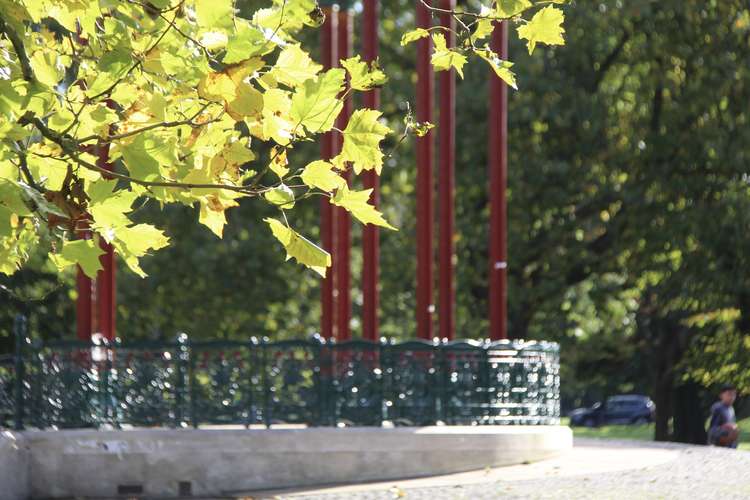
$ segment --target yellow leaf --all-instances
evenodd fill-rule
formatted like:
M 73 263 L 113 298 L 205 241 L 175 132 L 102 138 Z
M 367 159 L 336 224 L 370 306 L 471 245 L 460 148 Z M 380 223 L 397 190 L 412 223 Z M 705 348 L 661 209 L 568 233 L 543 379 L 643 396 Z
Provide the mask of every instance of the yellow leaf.
M 331 264 L 331 257 L 329 253 L 322 249 L 276 219 L 267 218 L 264 220 L 269 226 L 275 238 L 283 245 L 287 252 L 287 259 L 294 258 L 300 263 L 312 269 L 323 277 L 326 275 L 326 270 Z
M 293 87 L 301 85 L 307 80 L 316 76 L 318 72 L 322 69 L 322 66 L 314 62 L 305 51 L 302 50 L 299 45 L 288 45 L 280 53 L 277 61 L 272 70 L 273 76 L 280 82 L 288 86 Z
M 434 68 L 438 71 L 443 71 L 455 68 L 459 76 L 463 79 L 463 67 L 467 61 L 466 57 L 457 51 L 447 48 L 445 36 L 441 33 L 436 33 L 431 36 L 434 42 L 434 51 L 431 57 L 431 62 Z
M 345 185 L 346 181 L 332 169 L 335 167 L 329 162 L 318 160 L 310 163 L 305 167 L 301 175 L 301 180 L 308 186 L 320 189 L 326 192 L 331 192 Z
M 230 76 L 225 73 L 212 72 L 206 75 L 200 82 L 198 88 L 198 94 L 202 97 L 206 99 L 218 102 L 225 101 L 229 102 L 236 98 L 236 87 L 235 83 Z
M 537 43 L 544 43 L 550 45 L 564 45 L 565 42 L 563 36 L 565 31 L 562 25 L 564 18 L 563 11 L 550 5 L 536 13 L 531 20 L 517 29 L 519 38 L 526 39 L 528 48 L 529 54 L 533 53 Z
M 385 220 L 380 212 L 378 212 L 374 206 L 368 202 L 373 189 L 358 191 L 350 191 L 345 185 L 338 189 L 335 195 L 331 200 L 332 204 L 342 207 L 348 211 L 363 224 L 372 224 L 394 230 L 396 229 Z
M 272 147 L 270 154 L 270 162 L 269 167 L 281 180 L 288 173 L 289 169 L 287 166 L 288 164 L 286 149 L 281 148 L 277 147 Z
M 363 170 L 375 169 L 378 175 L 382 169 L 383 157 L 379 144 L 391 130 L 379 122 L 380 112 L 375 110 L 367 109 L 358 109 L 352 115 L 343 133 L 344 139 L 341 153 L 331 162 L 338 166 L 342 166 L 348 162 L 352 162 L 355 173 L 359 173 Z

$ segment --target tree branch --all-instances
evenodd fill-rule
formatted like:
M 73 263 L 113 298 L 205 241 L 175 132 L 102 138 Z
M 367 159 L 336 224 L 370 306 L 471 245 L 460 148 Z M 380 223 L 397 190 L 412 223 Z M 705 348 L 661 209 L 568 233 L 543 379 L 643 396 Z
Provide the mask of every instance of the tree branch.
M 209 102 L 203 105 L 200 110 L 188 119 L 179 121 L 161 122 L 149 125 L 144 127 L 120 134 L 112 135 L 106 137 L 102 137 L 97 134 L 93 134 L 78 140 L 79 143 L 85 143 L 94 140 L 105 139 L 108 141 L 119 140 L 123 139 L 158 128 L 172 128 L 185 125 L 193 127 L 198 127 L 219 121 L 219 117 L 213 118 L 203 123 L 194 123 L 195 119 L 209 107 L 212 103 Z
M 23 121 L 34 125 L 45 138 L 59 145 L 63 152 L 72 159 L 80 166 L 89 170 L 95 171 L 101 174 L 130 182 L 146 187 L 162 187 L 176 189 L 219 189 L 242 193 L 251 196 L 257 196 L 263 193 L 266 189 L 255 190 L 248 186 L 238 186 L 229 184 L 197 183 L 188 183 L 173 181 L 148 181 L 131 177 L 127 175 L 111 171 L 82 159 L 79 155 L 77 150 L 78 144 L 74 139 L 61 135 L 47 127 L 39 117 L 24 117 Z
M 12 27 L 7 24 L 1 14 L 0 17 L 0 32 L 5 33 L 5 34 L 11 42 L 18 58 L 25 81 L 31 82 L 35 81 L 34 73 L 32 68 L 22 40 Z

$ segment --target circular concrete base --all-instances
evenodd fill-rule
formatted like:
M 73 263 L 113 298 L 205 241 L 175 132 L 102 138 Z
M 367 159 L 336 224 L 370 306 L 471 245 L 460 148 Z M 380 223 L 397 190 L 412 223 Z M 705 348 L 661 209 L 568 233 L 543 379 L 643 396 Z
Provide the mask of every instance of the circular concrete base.
M 116 431 L 71 430 L 67 431 L 27 431 L 13 434 L 17 442 L 22 442 L 26 455 L 17 457 L 27 468 L 29 481 L 28 494 L 33 497 L 53 497 L 137 495 L 159 496 L 222 495 L 243 491 L 395 479 L 443 474 L 536 461 L 555 456 L 572 448 L 572 432 L 565 426 L 439 426 L 419 428 L 200 429 L 196 430 L 140 429 Z M 4 457 L 0 455 L 0 470 L 4 464 Z

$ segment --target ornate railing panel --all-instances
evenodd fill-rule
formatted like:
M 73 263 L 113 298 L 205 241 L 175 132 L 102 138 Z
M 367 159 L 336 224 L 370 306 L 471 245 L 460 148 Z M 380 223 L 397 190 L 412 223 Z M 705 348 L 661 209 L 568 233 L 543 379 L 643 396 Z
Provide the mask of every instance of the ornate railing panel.
M 327 387 L 326 407 L 328 419 L 325 423 L 329 425 L 353 425 L 378 426 L 382 424 L 383 414 L 383 378 L 380 363 L 380 344 L 363 341 L 352 341 L 339 344 L 329 344 L 321 350 L 321 377 Z
M 263 399 L 261 390 L 254 390 L 262 386 L 260 358 L 256 340 L 252 339 L 250 344 L 243 342 L 213 341 L 190 343 L 190 375 L 190 421 L 192 425 L 207 424 L 233 424 L 238 422 L 248 425 L 262 422 L 261 406 Z
M 104 396 L 109 392 L 101 385 L 106 382 L 100 377 L 106 373 L 91 356 L 92 348 L 89 344 L 78 342 L 55 342 L 44 346 L 32 344 L 28 345 L 28 362 L 24 362 L 24 399 L 27 403 L 25 421 L 36 427 L 43 428 L 81 428 L 94 427 L 105 420 L 107 402 Z
M 428 425 L 438 420 L 438 408 L 441 390 L 440 363 L 438 344 L 425 341 L 409 341 L 397 344 L 388 344 L 382 348 L 383 379 L 386 419 L 397 425 Z
M 323 344 L 315 337 L 309 341 L 298 340 L 274 342 L 265 342 L 261 345 L 262 355 L 262 382 L 264 389 L 263 421 L 268 425 L 283 423 L 322 425 L 323 421 L 324 396 L 320 379 L 320 350 Z
M 489 412 L 488 403 L 488 396 L 489 385 L 487 365 L 487 352 L 482 343 L 474 341 L 456 341 L 445 344 L 441 350 L 442 356 L 442 372 L 444 392 L 442 396 L 442 420 L 449 424 L 469 424 L 477 422 L 478 417 L 484 418 Z
M 186 419 L 186 400 L 187 353 L 185 343 L 179 341 L 171 343 L 163 342 L 152 343 L 142 342 L 127 345 L 116 344 L 106 351 L 104 364 L 99 365 L 102 379 L 107 379 L 108 392 L 106 396 L 109 420 L 115 425 L 128 424 L 140 426 L 180 426 Z M 183 342 L 187 338 L 179 337 Z
M 197 426 L 207 424 L 293 424 L 339 426 L 378 426 L 387 423 L 395 425 L 555 424 L 559 423 L 559 345 L 546 342 L 501 341 L 410 342 L 326 341 L 316 336 L 306 340 L 272 342 L 266 339 L 245 341 L 191 341 L 184 333 L 171 342 L 32 342 L 26 337 L 24 320 L 16 322 L 16 354 L 0 358 L 0 426 L 58 428 L 113 426 Z
M 486 423 L 504 423 L 517 424 L 524 423 L 537 424 L 559 419 L 559 348 L 557 344 L 545 342 L 499 341 L 491 344 L 487 347 L 489 378 L 489 404 L 490 410 L 485 419 Z M 544 386 L 549 383 L 549 388 Z

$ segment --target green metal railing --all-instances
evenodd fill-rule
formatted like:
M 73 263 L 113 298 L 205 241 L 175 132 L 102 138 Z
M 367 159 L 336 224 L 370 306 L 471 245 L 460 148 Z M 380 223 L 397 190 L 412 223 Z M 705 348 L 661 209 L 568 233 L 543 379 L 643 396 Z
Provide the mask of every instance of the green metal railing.
M 124 425 L 181 427 L 214 424 L 267 425 L 291 423 L 315 426 L 378 426 L 388 421 L 396 425 L 467 424 L 559 424 L 559 347 L 556 343 L 515 341 L 393 342 L 350 341 L 338 344 L 315 336 L 310 339 L 272 342 L 253 338 L 247 341 L 191 341 L 185 333 L 168 342 L 124 342 L 32 341 L 26 334 L 25 319 L 18 317 L 15 326 L 16 352 L 0 358 L 0 425 L 22 428 L 77 428 Z

